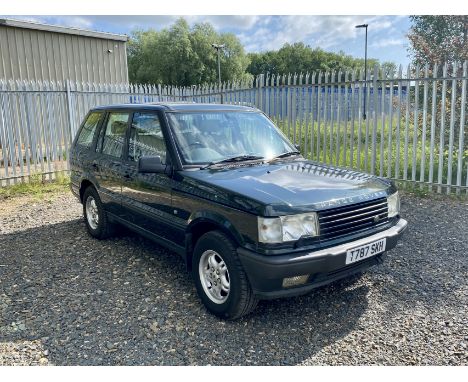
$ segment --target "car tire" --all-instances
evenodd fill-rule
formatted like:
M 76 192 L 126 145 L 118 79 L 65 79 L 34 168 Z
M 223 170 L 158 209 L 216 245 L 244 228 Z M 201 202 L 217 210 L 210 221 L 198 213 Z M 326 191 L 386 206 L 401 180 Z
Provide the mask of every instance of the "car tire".
M 195 246 L 192 261 L 192 272 L 198 294 L 204 304 L 209 311 L 220 318 L 231 320 L 237 319 L 250 313 L 256 306 L 258 302 L 253 293 L 246 274 L 238 257 L 235 244 L 230 238 L 220 231 L 210 231 L 199 238 Z
M 100 198 L 96 190 L 93 186 L 89 186 L 85 191 L 83 197 L 83 214 L 88 232 L 94 237 L 98 239 L 104 239 L 113 235 L 115 231 L 115 227 L 114 224 L 110 223 L 106 212 L 103 206 Z

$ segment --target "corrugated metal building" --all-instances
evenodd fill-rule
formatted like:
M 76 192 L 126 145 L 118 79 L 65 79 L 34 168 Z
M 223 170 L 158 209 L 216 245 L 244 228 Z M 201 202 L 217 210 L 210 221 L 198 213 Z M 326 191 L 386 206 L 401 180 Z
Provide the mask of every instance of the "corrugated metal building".
M 0 78 L 9 79 L 15 79 L 62 81 L 69 80 L 73 81 L 97 83 L 128 83 L 128 73 L 126 49 L 127 36 L 109 33 L 100 32 L 8 19 L 0 19 Z

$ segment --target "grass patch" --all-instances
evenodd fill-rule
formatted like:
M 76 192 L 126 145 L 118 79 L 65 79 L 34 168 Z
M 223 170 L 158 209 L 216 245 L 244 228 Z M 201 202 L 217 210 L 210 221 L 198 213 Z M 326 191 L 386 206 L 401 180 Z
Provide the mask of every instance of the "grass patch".
M 414 196 L 420 198 L 426 199 L 430 199 L 435 201 L 442 200 L 444 201 L 449 200 L 457 201 L 468 202 L 468 193 L 464 190 L 462 190 L 458 193 L 455 191 L 450 192 L 452 193 L 447 194 L 444 188 L 440 194 L 436 192 L 438 186 L 432 186 L 432 191 L 426 186 L 422 187 L 418 184 L 414 184 L 410 182 L 396 181 L 397 188 L 404 194 Z
M 393 117 L 391 122 L 387 119 L 383 120 L 379 118 L 374 125 L 374 119 L 353 123 L 349 121 L 332 122 L 314 121 L 308 120 L 307 125 L 305 120 L 292 122 L 287 120 L 273 119 L 276 124 L 290 140 L 299 145 L 304 156 L 324 163 L 347 167 L 362 171 L 396 179 L 405 179 L 417 181 L 438 183 L 440 170 L 442 184 L 455 184 L 457 178 L 458 164 L 458 140 L 454 139 L 453 151 L 449 153 L 448 143 L 450 138 L 445 135 L 444 144 L 441 151 L 439 131 L 435 131 L 432 137 L 430 130 L 426 130 L 425 140 L 420 127 L 415 127 L 412 121 L 403 118 L 399 121 Z M 467 184 L 467 170 L 462 167 L 461 178 L 461 185 Z M 464 146 L 462 153 L 462 166 L 464 166 L 468 157 L 468 151 Z M 425 185 L 426 190 L 430 189 L 434 190 L 434 186 Z M 431 154 L 431 138 L 433 142 L 433 149 Z M 467 193 L 463 189 L 460 193 Z
M 54 180 L 44 180 L 42 175 L 31 175 L 28 182 L 20 183 L 10 186 L 0 187 L 0 201 L 16 197 L 27 195 L 42 200 L 50 196 L 55 195 L 69 191 L 70 177 L 61 173 L 57 173 Z

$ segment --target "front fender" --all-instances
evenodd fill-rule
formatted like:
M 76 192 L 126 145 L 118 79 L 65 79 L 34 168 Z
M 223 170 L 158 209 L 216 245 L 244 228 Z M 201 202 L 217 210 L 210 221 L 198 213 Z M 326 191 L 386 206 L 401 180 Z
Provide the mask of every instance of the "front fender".
M 197 211 L 190 216 L 188 220 L 188 224 L 186 232 L 188 234 L 194 231 L 196 226 L 200 224 L 209 224 L 214 225 L 234 239 L 239 246 L 243 246 L 245 244 L 242 236 L 232 222 L 224 216 L 218 213 L 210 211 Z

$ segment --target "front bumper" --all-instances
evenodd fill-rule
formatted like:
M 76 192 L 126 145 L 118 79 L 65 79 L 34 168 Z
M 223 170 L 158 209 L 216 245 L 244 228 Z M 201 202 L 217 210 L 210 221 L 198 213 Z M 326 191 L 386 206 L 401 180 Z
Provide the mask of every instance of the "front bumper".
M 298 295 L 306 293 L 313 289 L 350 275 L 359 272 L 383 261 L 383 253 L 349 265 L 345 265 L 346 255 L 348 250 L 386 237 L 386 251 L 394 248 L 407 226 L 407 220 L 400 219 L 397 224 L 383 231 L 361 239 L 312 252 L 309 251 L 277 256 L 270 256 L 262 255 L 244 248 L 238 248 L 238 255 L 247 274 L 255 295 L 262 299 L 268 299 Z M 307 283 L 297 287 L 286 288 L 282 286 L 283 279 L 301 275 L 309 275 Z

